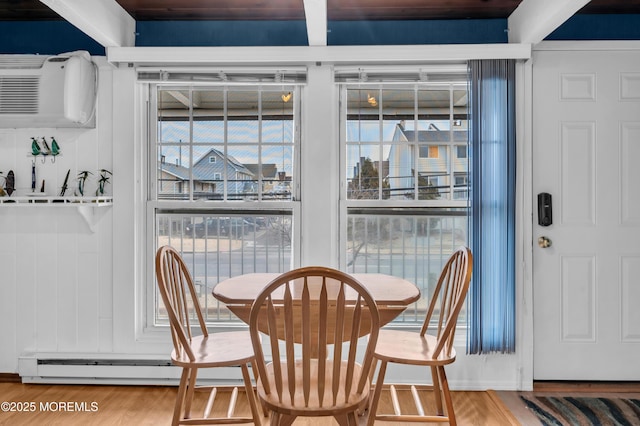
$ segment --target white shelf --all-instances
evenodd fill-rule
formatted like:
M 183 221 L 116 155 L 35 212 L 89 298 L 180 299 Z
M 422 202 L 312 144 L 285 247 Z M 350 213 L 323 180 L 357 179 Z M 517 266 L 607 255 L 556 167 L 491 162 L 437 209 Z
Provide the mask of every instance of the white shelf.
M 40 205 L 57 205 L 55 206 L 66 205 L 75 207 L 79 204 L 91 204 L 95 206 L 107 206 L 112 205 L 113 196 L 93 196 L 89 197 L 69 196 L 41 196 L 37 192 L 32 195 L 20 196 L 8 196 L 0 197 L 0 204 L 9 205 L 20 206 L 37 204 Z
M 113 196 L 96 196 L 88 197 L 66 196 L 42 196 L 38 193 L 33 193 L 33 195 L 19 196 L 8 196 L 0 197 L 0 206 L 13 207 L 75 207 L 87 223 L 91 231 L 93 231 L 99 217 L 96 213 L 95 209 L 99 208 L 113 206 Z

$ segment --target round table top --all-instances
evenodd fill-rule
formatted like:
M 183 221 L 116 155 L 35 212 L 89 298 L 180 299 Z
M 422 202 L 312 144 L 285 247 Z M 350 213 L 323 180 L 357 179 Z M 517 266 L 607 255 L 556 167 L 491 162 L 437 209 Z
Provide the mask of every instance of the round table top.
M 378 305 L 406 306 L 420 299 L 420 291 L 416 285 L 404 279 L 384 274 L 372 273 L 352 273 L 353 277 L 366 287 Z M 251 273 L 230 278 L 220 282 L 213 289 L 212 293 L 215 298 L 228 305 L 244 305 L 251 304 L 263 288 L 274 279 L 280 275 L 279 273 Z

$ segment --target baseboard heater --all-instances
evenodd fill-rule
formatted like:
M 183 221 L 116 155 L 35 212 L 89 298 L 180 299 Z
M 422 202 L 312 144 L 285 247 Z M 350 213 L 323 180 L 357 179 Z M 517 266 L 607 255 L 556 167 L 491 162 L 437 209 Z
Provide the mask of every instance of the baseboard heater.
M 81 358 L 21 357 L 19 361 L 19 372 L 22 382 L 27 383 L 103 384 L 126 385 L 166 385 L 177 386 L 182 369 L 173 365 L 170 360 L 160 359 L 131 359 Z M 215 384 L 234 385 L 243 383 L 240 367 L 227 367 L 229 368 L 201 369 L 198 376 L 199 382 Z
M 37 359 L 37 365 L 78 365 L 91 366 L 95 365 L 106 366 L 143 366 L 168 367 L 172 366 L 171 361 L 161 360 L 147 360 L 125 359 L 49 359 Z

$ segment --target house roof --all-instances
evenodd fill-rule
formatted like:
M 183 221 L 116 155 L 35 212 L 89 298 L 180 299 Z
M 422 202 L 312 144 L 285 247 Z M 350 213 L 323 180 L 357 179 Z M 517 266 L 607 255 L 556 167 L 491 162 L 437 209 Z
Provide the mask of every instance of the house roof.
M 262 164 L 262 177 L 266 179 L 275 179 L 277 172 L 277 168 L 276 164 Z M 245 164 L 245 166 L 256 176 L 260 175 L 260 164 Z
M 209 163 L 209 159 L 212 155 L 220 159 L 226 158 L 221 151 L 212 148 L 199 158 L 195 163 L 193 169 L 193 178 L 197 181 L 201 181 L 214 180 L 216 177 L 216 173 L 223 174 L 225 171 L 224 162 Z M 162 163 L 161 167 L 163 171 L 176 177 L 183 180 L 189 179 L 190 170 L 186 167 L 177 165 L 170 163 Z M 255 174 L 232 156 L 227 156 L 227 163 L 238 173 L 250 176 L 255 176 Z
M 216 178 L 216 174 L 225 174 L 225 168 L 224 163 L 210 163 L 208 159 L 212 156 L 224 160 L 225 156 L 222 152 L 216 149 L 212 148 L 199 158 L 194 164 L 193 171 L 195 180 L 212 180 Z M 254 176 L 254 173 L 231 155 L 226 155 L 226 163 L 237 173 L 250 176 Z
M 185 167 L 176 165 L 171 163 L 161 162 L 161 170 L 164 172 L 174 176 L 181 180 L 185 180 L 189 179 L 189 169 Z
M 445 142 L 450 140 L 450 131 L 439 131 L 421 130 L 417 132 L 417 142 Z M 463 142 L 467 142 L 467 130 L 459 131 L 453 130 L 453 141 Z M 402 133 L 404 133 L 408 141 L 412 141 L 416 140 L 415 137 L 416 131 L 410 131 L 406 130 Z
M 413 130 L 406 130 L 401 126 L 397 124 L 394 136 L 394 140 L 416 141 L 416 132 L 417 134 L 417 142 L 446 142 L 450 140 L 450 132 L 447 130 L 444 131 L 440 130 L 418 130 L 417 132 Z M 468 138 L 468 134 L 467 130 L 453 130 L 453 141 L 458 142 L 466 142 Z

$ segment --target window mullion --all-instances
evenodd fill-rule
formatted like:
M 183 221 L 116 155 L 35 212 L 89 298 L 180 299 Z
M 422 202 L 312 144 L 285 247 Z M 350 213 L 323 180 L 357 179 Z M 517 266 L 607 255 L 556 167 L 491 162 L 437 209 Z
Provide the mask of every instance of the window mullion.
M 193 142 L 194 144 L 193 131 L 194 118 L 193 115 L 193 88 L 191 85 L 189 88 L 189 150 L 189 179 L 188 181 L 189 189 L 188 193 L 190 202 L 194 200 L 194 190 L 195 186 L 193 170 Z M 182 158 L 180 158 L 180 164 L 182 164 Z M 181 149 L 180 151 L 180 157 L 182 156 Z

